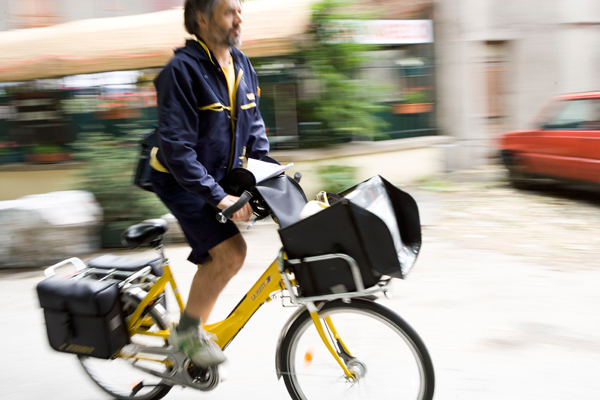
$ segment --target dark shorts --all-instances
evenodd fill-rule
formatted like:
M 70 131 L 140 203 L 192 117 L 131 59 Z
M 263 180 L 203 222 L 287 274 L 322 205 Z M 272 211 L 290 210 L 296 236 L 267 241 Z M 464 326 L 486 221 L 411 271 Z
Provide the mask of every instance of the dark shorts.
M 154 191 L 178 221 L 187 240 L 192 249 L 188 259 L 191 263 L 202 264 L 210 257 L 207 251 L 240 232 L 237 227 L 230 219 L 223 225 L 216 220 L 216 211 L 214 207 L 208 204 L 201 198 L 189 192 L 181 186 L 177 182 L 171 174 L 152 170 L 151 177 Z

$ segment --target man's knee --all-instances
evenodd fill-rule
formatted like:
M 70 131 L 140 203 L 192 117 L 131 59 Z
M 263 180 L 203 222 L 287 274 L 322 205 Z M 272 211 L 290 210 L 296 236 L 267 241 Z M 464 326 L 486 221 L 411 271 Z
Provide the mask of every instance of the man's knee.
M 247 253 L 247 246 L 245 241 L 239 233 L 237 236 L 241 239 L 237 242 L 231 255 L 232 261 L 233 266 L 237 267 L 239 270 L 242 266 L 245 261 Z
M 247 249 L 246 243 L 241 234 L 236 234 L 236 235 L 219 244 L 209 251 L 213 261 L 223 265 L 224 264 L 236 271 L 239 270 L 245 261 Z

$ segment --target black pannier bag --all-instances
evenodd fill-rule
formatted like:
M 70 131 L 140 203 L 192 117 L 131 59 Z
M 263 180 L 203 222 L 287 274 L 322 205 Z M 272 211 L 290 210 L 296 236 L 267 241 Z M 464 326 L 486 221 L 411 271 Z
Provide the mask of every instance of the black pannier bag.
M 44 314 L 49 342 L 52 348 L 57 351 L 108 359 L 115 355 L 122 347 L 129 343 L 129 338 L 119 297 L 118 281 L 101 281 L 89 279 L 77 280 L 54 276 L 39 283 L 37 287 L 38 297 Z
M 158 140 L 157 127 L 153 130 L 145 133 L 141 135 L 140 148 L 140 153 L 133 180 L 133 184 L 145 190 L 152 192 L 154 191 L 150 180 L 151 166 L 150 167 L 151 152 L 153 148 L 158 146 Z
M 421 229 L 417 204 L 412 197 L 381 178 L 385 191 L 390 199 L 404 249 L 413 255 L 413 259 L 401 266 L 392 235 L 385 222 L 375 214 L 343 198 L 329 207 L 305 219 L 278 231 L 289 260 L 302 260 L 299 264 L 288 263 L 287 266 L 294 274 L 299 286 L 300 295 L 304 297 L 356 291 L 357 289 L 348 263 L 341 258 L 309 262 L 304 261 L 304 258 L 339 253 L 348 255 L 354 259 L 358 265 L 365 288 L 376 285 L 384 275 L 397 278 L 404 278 L 414 263 L 421 246 Z M 358 185 L 340 193 L 343 197 L 356 189 Z

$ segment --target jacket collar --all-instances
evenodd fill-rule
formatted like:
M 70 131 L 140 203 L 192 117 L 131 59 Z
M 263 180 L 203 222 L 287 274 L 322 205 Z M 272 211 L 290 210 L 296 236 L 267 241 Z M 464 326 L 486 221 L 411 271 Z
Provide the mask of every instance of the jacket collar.
M 184 47 L 177 49 L 176 52 L 182 52 L 200 60 L 212 63 L 213 65 L 218 66 L 218 62 L 214 55 L 206 45 L 202 39 L 195 40 L 193 39 L 187 39 Z M 234 47 L 230 51 L 235 64 L 238 60 L 238 54 L 240 51 Z

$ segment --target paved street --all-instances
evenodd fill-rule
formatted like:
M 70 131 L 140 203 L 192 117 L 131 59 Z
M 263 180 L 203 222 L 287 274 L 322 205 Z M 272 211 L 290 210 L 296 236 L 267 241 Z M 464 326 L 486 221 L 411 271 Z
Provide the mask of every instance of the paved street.
M 551 399 L 598 399 L 600 391 L 600 319 L 597 314 L 600 309 L 600 264 L 596 255 L 600 249 L 600 201 L 597 194 L 566 194 L 562 191 L 518 192 L 505 185 L 496 169 L 452 175 L 404 189 L 416 196 L 422 209 L 424 246 L 416 266 L 406 281 L 395 280 L 395 298 L 381 301 L 404 317 L 420 334 L 430 350 L 436 372 L 436 400 Z M 34 287 L 42 278 L 42 270 L 0 271 L 1 314 L 10 326 L 1 333 L 0 380 L 2 399 L 18 400 L 25 399 L 96 400 L 109 398 L 84 375 L 75 357 L 50 351 Z M 228 349 L 228 379 L 211 393 L 174 389 L 166 399 L 289 399 L 282 381 L 276 379 L 274 363 L 275 345 L 281 327 L 294 310 L 274 301 L 260 309 Z M 213 320 L 223 319 L 278 252 L 280 242 L 273 223 L 260 223 L 244 233 L 249 245 L 248 262 L 225 290 L 213 314 Z M 189 250 L 186 246 L 169 246 L 167 251 L 183 293 L 187 293 L 194 267 L 185 260 Z M 148 252 L 129 252 L 137 257 L 147 256 Z

